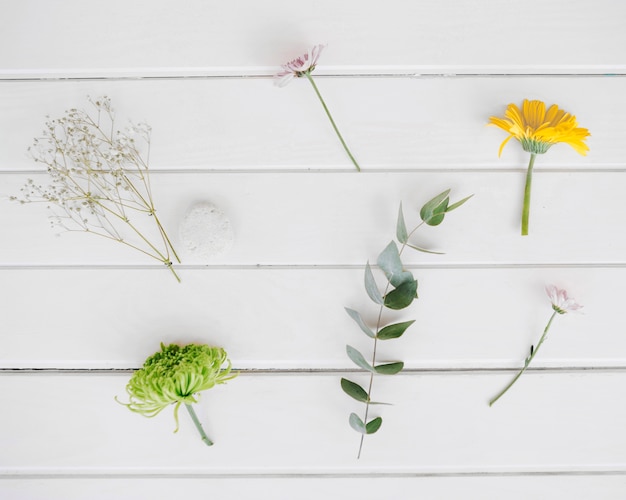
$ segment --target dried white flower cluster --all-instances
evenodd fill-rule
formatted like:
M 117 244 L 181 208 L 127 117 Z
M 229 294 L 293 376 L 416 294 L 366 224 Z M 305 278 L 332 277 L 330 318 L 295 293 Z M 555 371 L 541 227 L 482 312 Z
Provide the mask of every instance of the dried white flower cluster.
M 42 137 L 35 139 L 34 144 L 29 150 L 35 161 L 45 164 L 52 181 L 48 186 L 38 185 L 30 178 L 21 190 L 21 198 L 11 198 L 22 203 L 45 202 L 53 212 L 52 223 L 69 231 L 83 231 L 94 234 L 122 243 L 164 263 L 180 281 L 172 265 L 172 257 L 181 262 L 156 214 L 148 173 L 148 164 L 151 128 L 145 124 L 130 124 L 124 131 L 116 130 L 114 115 L 109 98 L 103 97 L 96 100 L 89 99 L 95 110 L 95 116 L 79 109 L 69 109 L 62 118 L 48 119 Z M 135 221 L 140 216 L 150 216 L 156 226 L 155 237 L 146 234 L 141 224 Z M 141 146 L 146 146 L 145 158 L 139 151 Z

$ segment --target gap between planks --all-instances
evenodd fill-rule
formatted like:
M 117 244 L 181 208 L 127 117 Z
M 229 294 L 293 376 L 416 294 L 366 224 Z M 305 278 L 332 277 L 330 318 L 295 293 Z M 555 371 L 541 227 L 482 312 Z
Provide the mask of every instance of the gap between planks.
M 307 167 L 301 168 L 292 167 L 278 168 L 187 168 L 150 168 L 150 175 L 231 174 L 252 174 L 256 175 L 279 174 L 320 174 L 324 175 L 333 174 L 344 174 L 348 173 L 356 175 L 379 174 L 412 174 L 419 173 L 430 174 L 434 173 L 463 174 L 525 174 L 527 169 L 522 167 L 517 163 L 511 163 L 503 167 L 450 166 L 440 167 L 388 168 L 367 167 L 356 173 L 353 168 L 338 167 L 318 168 L 311 168 Z M 547 173 L 570 174 L 592 174 L 621 173 L 626 172 L 626 163 L 612 163 L 610 164 L 597 164 L 592 167 L 573 168 L 563 165 L 554 164 L 550 167 L 542 167 L 534 170 L 535 174 Z M 31 169 L 25 170 L 0 168 L 0 175 L 44 175 L 48 172 L 44 169 Z M 131 168 L 130 172 L 134 172 Z
M 200 479 L 204 478 L 221 479 L 347 479 L 370 478 L 458 478 L 485 477 L 564 477 L 587 476 L 626 476 L 626 465 L 619 464 L 606 469 L 581 469 L 571 470 L 563 469 L 541 470 L 508 470 L 437 471 L 383 472 L 340 472 L 336 473 L 324 472 L 294 472 L 290 473 L 262 472 L 250 473 L 166 472 L 161 469 L 137 472 L 130 471 L 88 471 L 77 469 L 71 472 L 66 469 L 58 472 L 50 470 L 43 470 L 34 473 L 31 469 L 17 470 L 5 469 L 0 471 L 0 480 L 49 479 L 152 479 L 160 478 L 177 479 Z
M 160 69 L 140 68 L 138 73 L 129 74 L 128 70 L 118 69 L 97 69 L 78 71 L 66 69 L 57 70 L 45 69 L 31 72 L 7 69 L 0 71 L 0 82 L 42 82 L 123 81 L 216 80 L 261 79 L 273 79 L 278 68 L 242 69 L 238 68 L 214 69 L 190 69 L 182 68 Z M 575 71 L 566 67 L 562 72 L 551 70 L 545 72 L 512 68 L 498 71 L 487 70 L 470 72 L 459 68 L 444 68 L 424 69 L 418 68 L 406 71 L 373 69 L 368 71 L 349 70 L 330 72 L 318 71 L 315 75 L 316 79 L 350 78 L 395 79 L 422 79 L 521 78 L 626 78 L 626 72 L 622 66 L 617 67 L 591 68 Z
M 18 368 L 0 368 L 0 376 L 9 375 L 128 375 L 139 369 L 139 367 L 102 368 L 61 368 L 39 367 L 22 367 Z M 231 371 L 238 372 L 240 376 L 291 376 L 295 375 L 328 376 L 366 374 L 368 371 L 348 368 L 241 368 L 233 367 Z M 401 375 L 436 375 L 491 374 L 514 373 L 519 372 L 519 367 L 477 367 L 473 368 L 463 367 L 461 368 L 406 368 L 402 370 Z M 626 366 L 614 365 L 616 366 L 568 366 L 546 367 L 530 367 L 526 370 L 526 374 L 553 373 L 576 373 L 587 372 L 610 373 L 626 373 Z
M 427 269 L 434 270 L 456 269 L 469 270 L 516 269 L 626 269 L 626 262 L 577 262 L 567 263 L 547 262 L 543 263 L 452 263 L 441 264 L 431 263 L 405 265 L 406 269 L 423 270 Z M 265 270 L 365 270 L 365 264 L 179 264 L 174 266 L 177 270 L 200 271 L 223 270 L 240 270 L 244 271 Z M 163 265 L 136 264 L 20 264 L 0 264 L 0 271 L 86 271 L 109 270 L 146 271 L 163 271 Z M 371 264 L 371 268 L 378 268 L 378 265 Z

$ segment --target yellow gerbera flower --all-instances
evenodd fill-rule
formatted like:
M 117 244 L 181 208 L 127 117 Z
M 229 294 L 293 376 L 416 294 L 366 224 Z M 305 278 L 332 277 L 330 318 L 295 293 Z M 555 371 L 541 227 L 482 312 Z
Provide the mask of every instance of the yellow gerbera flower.
M 522 215 L 521 234 L 526 236 L 528 233 L 532 172 L 536 155 L 546 153 L 551 146 L 557 143 L 565 143 L 573 147 L 575 151 L 584 156 L 590 148 L 583 142 L 590 135 L 587 129 L 578 127 L 576 117 L 564 111 L 553 103 L 546 112 L 546 104 L 541 101 L 524 99 L 521 111 L 517 105 L 512 103 L 507 106 L 504 118 L 492 116 L 489 120 L 489 125 L 494 125 L 508 132 L 509 136 L 504 140 L 499 149 L 499 157 L 504 147 L 512 137 L 517 139 L 524 150 L 530 153 L 530 159 L 527 171 Z
M 537 154 L 543 154 L 553 145 L 557 143 L 565 143 L 573 147 L 575 151 L 584 156 L 589 149 L 584 141 L 590 135 L 587 129 L 578 127 L 576 117 L 564 111 L 554 104 L 546 111 L 546 106 L 544 102 L 537 100 L 530 101 L 525 99 L 521 110 L 513 103 L 509 104 L 505 112 L 505 118 L 490 116 L 490 124 L 498 126 L 510 134 L 502 143 L 499 150 L 499 156 L 509 140 L 514 137 L 520 142 L 525 151 Z

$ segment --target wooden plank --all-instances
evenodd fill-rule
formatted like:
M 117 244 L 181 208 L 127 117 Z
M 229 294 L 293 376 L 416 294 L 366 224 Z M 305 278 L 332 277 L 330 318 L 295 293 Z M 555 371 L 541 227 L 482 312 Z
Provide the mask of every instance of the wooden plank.
M 146 419 L 119 406 L 112 397 L 123 396 L 128 375 L 4 375 L 0 378 L 4 407 L 12 409 L 0 415 L 1 468 L 4 474 L 44 474 L 48 475 L 103 474 L 266 474 L 418 473 L 457 472 L 472 473 L 606 471 L 626 471 L 626 436 L 623 431 L 626 405 L 616 396 L 626 381 L 626 372 L 610 373 L 584 373 L 528 374 L 491 409 L 486 401 L 508 381 L 511 374 L 465 375 L 432 375 L 381 377 L 375 382 L 373 397 L 396 403 L 392 406 L 377 406 L 369 416 L 381 416 L 386 420 L 378 433 L 367 437 L 360 462 L 355 459 L 360 437 L 348 425 L 348 413 L 362 410 L 361 405 L 350 399 L 339 389 L 339 377 L 318 375 L 283 376 L 267 375 L 243 376 L 203 394 L 197 413 L 216 445 L 209 449 L 202 443 L 187 415 L 181 414 L 181 428 L 176 435 L 170 407 L 153 419 Z
M 151 164 L 153 168 L 263 171 L 281 169 L 354 171 L 308 82 L 299 79 L 284 89 L 275 87 L 269 79 L 207 79 L 203 80 L 127 81 L 0 82 L 0 133 L 4 139 L 0 154 L 0 170 L 31 170 L 38 167 L 25 152 L 43 128 L 46 115 L 59 118 L 67 108 L 89 108 L 86 96 L 110 95 L 121 128 L 129 121 L 147 121 L 152 127 Z M 626 146 L 623 142 L 621 117 L 626 113 L 626 97 L 623 92 L 624 78 L 616 77 L 578 78 L 574 77 L 485 77 L 481 78 L 318 78 L 318 85 L 346 141 L 364 170 L 429 169 L 525 169 L 529 155 L 512 142 L 498 159 L 498 148 L 507 135 L 503 130 L 485 126 L 491 115 L 502 116 L 508 102 L 521 103 L 525 97 L 555 103 L 577 116 L 580 125 L 591 131 L 589 155 L 583 158 L 566 145 L 555 146 L 537 161 L 536 168 L 576 169 L 625 168 Z
M 624 69 L 622 49 L 626 44 L 622 23 L 626 13 L 624 3 L 614 0 L 574 3 L 564 0 L 529 0 L 520 10 L 507 3 L 468 3 L 462 0 L 410 3 L 400 0 L 392 0 L 382 9 L 376 4 L 351 0 L 340 3 L 322 0 L 312 8 L 303 8 L 303 3 L 284 0 L 272 0 L 261 5 L 252 1 L 236 1 L 217 5 L 196 0 L 191 0 L 175 10 L 167 0 L 125 2 L 121 0 L 97 1 L 87 10 L 79 0 L 67 0 L 61 3 L 29 0 L 20 2 L 4 2 L 0 31 L 2 35 L 0 66 L 9 74 L 47 73 L 66 74 L 76 71 L 110 74 L 118 70 L 141 74 L 147 70 L 202 70 L 206 68 L 226 74 L 246 68 L 273 69 L 315 43 L 327 43 L 329 48 L 323 62 L 331 68 L 348 66 L 373 71 L 389 68 L 410 71 L 451 66 L 456 68 L 501 66 L 533 72 L 542 67 L 583 71 Z
M 278 369 L 313 369 L 354 368 L 344 352 L 347 343 L 369 354 L 373 344 L 344 311 L 344 306 L 358 310 L 373 329 L 379 308 L 367 298 L 363 285 L 363 269 L 214 269 L 181 271 L 183 282 L 179 285 L 163 270 L 93 270 L 87 269 L 3 270 L 0 290 L 3 324 L 0 334 L 2 348 L 0 368 L 136 368 L 164 342 L 187 343 L 198 342 L 224 346 L 237 368 Z M 419 282 L 419 299 L 406 311 L 384 313 L 383 322 L 417 320 L 401 339 L 379 344 L 379 359 L 404 360 L 409 368 L 519 368 L 531 345 L 538 341 L 552 310 L 542 287 L 551 282 L 567 288 L 584 307 L 582 314 L 574 313 L 556 318 L 548 340 L 533 362 L 533 367 L 595 367 L 626 366 L 626 338 L 619 332 L 623 323 L 620 294 L 615 292 L 625 280 L 626 269 L 540 268 L 532 269 L 416 269 L 415 275 Z
M 266 477 L 257 479 L 245 478 L 204 478 L 188 477 L 176 479 L 167 478 L 84 478 L 80 477 L 44 479 L 37 478 L 0 480 L 0 493 L 9 498 L 17 499 L 21 498 L 53 500 L 82 500 L 87 496 L 93 500 L 108 500 L 113 497 L 119 500 L 132 500 L 142 497 L 149 497 L 155 500 L 172 498 L 184 490 L 186 495 L 203 495 L 208 492 L 218 497 L 230 496 L 239 500 L 259 499 L 259 491 L 275 500 L 315 500 L 325 496 L 332 498 L 339 493 L 352 495 L 363 500 L 405 496 L 407 491 L 415 492 L 430 499 L 463 498 L 467 500 L 524 500 L 528 498 L 567 498 L 571 500 L 586 500 L 594 496 L 607 500 L 622 500 L 626 491 L 626 479 L 622 476 L 556 476 L 489 477 L 423 477 L 417 478 L 401 477 L 313 478 Z
M 555 173 L 537 171 L 534 181 L 530 236 L 520 237 L 520 220 L 524 175 L 518 172 L 468 172 L 373 174 L 346 173 L 329 175 L 321 174 L 164 174 L 151 176 L 158 213 L 187 264 L 276 265 L 363 265 L 367 259 L 373 261 L 394 236 L 399 202 L 403 201 L 407 226 L 414 227 L 420 222 L 418 212 L 424 203 L 447 188 L 452 188 L 452 201 L 475 194 L 467 204 L 449 215 L 441 226 L 421 228 L 414 240 L 427 248 L 448 252 L 444 255 L 428 255 L 416 252 L 406 253 L 405 263 L 419 265 L 480 265 L 509 264 L 520 265 L 551 264 L 624 264 L 626 241 L 617 229 L 623 225 L 622 172 Z M 156 261 L 122 245 L 89 235 L 76 233 L 58 235 L 61 229 L 49 229 L 48 212 L 43 205 L 34 204 L 27 206 L 3 201 L 0 223 L 3 233 L 2 265 L 162 265 Z M 184 253 L 177 232 L 185 213 L 194 201 L 211 200 L 230 218 L 235 236 L 235 244 L 231 251 L 221 257 L 204 261 Z M 18 193 L 27 176 L 15 174 L 2 175 L 4 195 Z M 134 220 L 148 235 L 153 228 L 152 219 Z M 45 176 L 32 176 L 37 182 Z M 602 200 L 594 198 L 600 192 Z

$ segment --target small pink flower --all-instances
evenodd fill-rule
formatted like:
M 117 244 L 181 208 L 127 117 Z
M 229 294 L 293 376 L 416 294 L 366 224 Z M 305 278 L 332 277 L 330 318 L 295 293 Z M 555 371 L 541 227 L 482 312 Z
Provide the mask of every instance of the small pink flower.
M 325 46 L 320 44 L 315 46 L 310 49 L 303 55 L 293 60 L 282 66 L 283 70 L 275 75 L 276 78 L 275 85 L 279 87 L 284 87 L 295 77 L 302 77 L 305 73 L 309 73 L 314 70 L 321 52 Z
M 580 310 L 583 306 L 575 302 L 575 300 L 569 297 L 566 290 L 560 289 L 553 285 L 546 286 L 546 292 L 551 301 L 553 310 L 560 314 Z

